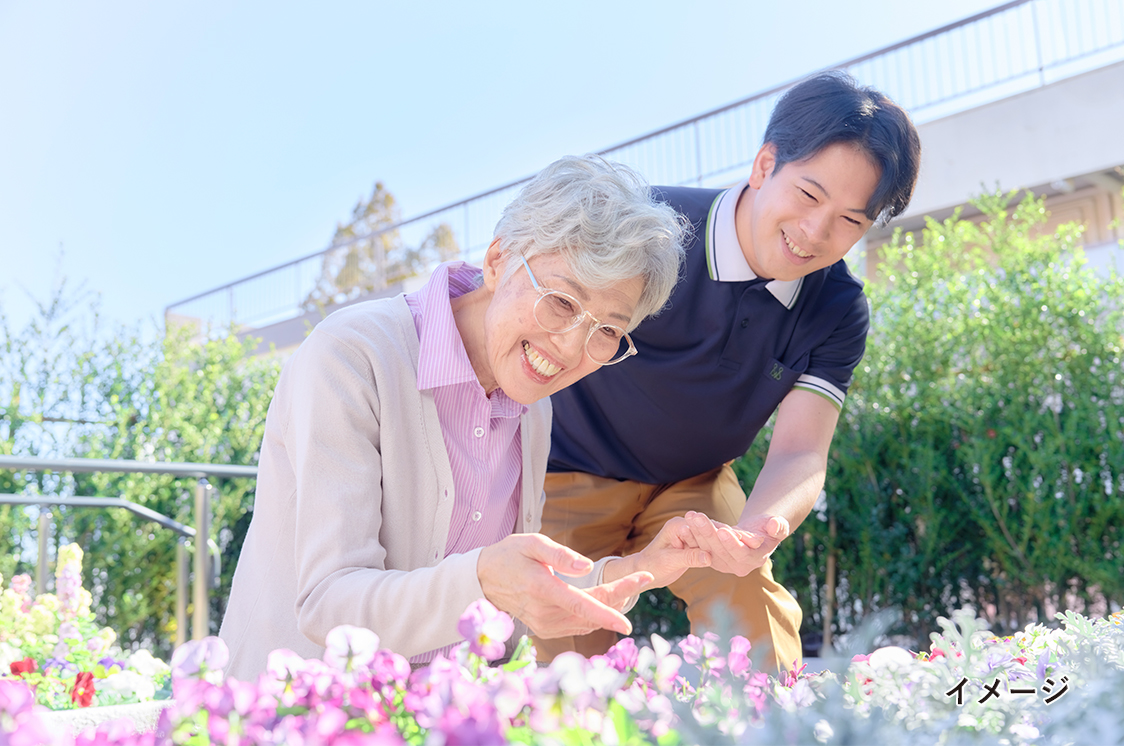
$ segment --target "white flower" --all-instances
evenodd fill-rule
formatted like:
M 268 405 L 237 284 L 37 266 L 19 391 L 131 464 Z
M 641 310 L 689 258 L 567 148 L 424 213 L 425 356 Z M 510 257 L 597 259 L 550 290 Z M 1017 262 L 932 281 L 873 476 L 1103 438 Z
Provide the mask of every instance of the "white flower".
M 894 670 L 908 667 L 914 662 L 914 656 L 908 651 L 898 646 L 887 646 L 874 651 L 870 656 L 868 662 L 871 667 L 877 670 Z
M 0 642 L 0 670 L 7 671 L 11 663 L 21 660 L 24 657 L 20 649 L 5 642 Z
M 126 699 L 136 698 L 141 701 L 148 701 L 154 699 L 156 691 L 154 684 L 149 678 L 132 671 L 123 671 L 109 675 L 97 683 L 98 691 L 107 691 Z
M 341 625 L 334 628 L 327 634 L 325 642 L 324 662 L 340 671 L 351 671 L 361 667 L 366 668 L 371 665 L 379 648 L 379 636 L 371 630 L 350 625 Z
M 165 662 L 151 655 L 149 651 L 144 649 L 140 649 L 129 656 L 127 663 L 129 669 L 135 671 L 142 676 L 151 679 L 169 672 L 170 668 Z

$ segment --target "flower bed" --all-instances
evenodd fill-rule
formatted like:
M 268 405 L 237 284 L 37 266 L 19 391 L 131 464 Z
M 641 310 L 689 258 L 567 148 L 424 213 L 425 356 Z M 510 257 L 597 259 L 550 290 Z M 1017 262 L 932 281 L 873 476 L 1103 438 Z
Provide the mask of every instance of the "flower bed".
M 651 648 L 625 639 L 604 656 L 563 654 L 548 667 L 537 667 L 526 639 L 510 662 L 492 665 L 512 627 L 509 618 L 480 601 L 462 617 L 460 629 L 467 639 L 454 653 L 412 673 L 405 658 L 378 647 L 378 636 L 367 630 L 341 626 L 329 634 L 324 660 L 305 660 L 284 649 L 271 654 L 267 672 L 252 683 L 221 679 L 228 651 L 217 637 L 185 645 L 173 657 L 175 704 L 165 711 L 154 733 L 132 734 L 112 723 L 74 738 L 49 731 L 22 682 L 0 681 L 0 727 L 14 743 L 56 742 L 81 746 L 214 743 L 433 744 L 525 743 L 578 744 L 808 743 L 1115 743 L 1124 740 L 1124 614 L 1094 621 L 1069 612 L 1058 630 L 1035 625 L 1010 638 L 992 638 L 971 611 L 957 612 L 923 655 L 888 647 L 841 663 L 839 673 L 793 671 L 776 680 L 753 667 L 749 642 L 736 636 L 725 646 L 714 636 L 685 638 L 676 647 L 653 635 Z
M 168 682 L 170 667 L 144 649 L 125 655 L 115 644 L 117 635 L 110 629 L 97 626 L 90 608 L 91 596 L 81 585 L 82 550 L 74 543 L 60 547 L 56 573 L 56 594 L 30 595 L 31 578 L 26 575 L 14 576 L 0 595 L 0 677 L 17 680 L 33 694 L 36 703 L 55 710 L 145 702 L 154 700 Z

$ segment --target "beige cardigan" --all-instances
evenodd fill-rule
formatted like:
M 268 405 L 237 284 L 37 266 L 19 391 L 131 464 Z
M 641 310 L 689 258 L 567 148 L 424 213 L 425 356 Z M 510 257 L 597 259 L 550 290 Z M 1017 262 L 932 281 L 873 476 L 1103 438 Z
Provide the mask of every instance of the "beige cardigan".
M 412 317 L 403 296 L 354 305 L 333 314 L 319 324 L 284 367 L 267 417 L 252 521 L 239 560 L 220 634 L 232 652 L 227 675 L 248 681 L 264 670 L 269 651 L 285 647 L 305 657 L 321 657 L 326 634 L 337 625 L 349 624 L 373 629 L 383 646 L 408 657 L 459 641 L 455 623 L 471 602 L 484 596 L 475 570 L 480 550 L 444 557 L 455 489 L 432 392 L 416 390 L 419 344 Z M 521 506 L 515 532 L 536 532 L 540 526 L 551 417 L 549 399 L 533 403 L 521 418 L 523 464 Z M 582 588 L 599 582 L 605 563 L 600 561 L 586 578 L 567 581 Z

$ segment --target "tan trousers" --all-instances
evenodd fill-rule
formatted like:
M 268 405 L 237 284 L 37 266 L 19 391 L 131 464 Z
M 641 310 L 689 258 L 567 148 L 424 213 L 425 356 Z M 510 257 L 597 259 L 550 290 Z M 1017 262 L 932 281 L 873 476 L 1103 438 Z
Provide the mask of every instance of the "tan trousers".
M 672 484 L 654 485 L 608 479 L 575 472 L 547 474 L 542 533 L 594 560 L 610 555 L 622 556 L 639 551 L 653 539 L 667 520 L 693 509 L 717 520 L 734 526 L 747 499 L 731 467 L 727 465 L 697 477 Z M 771 561 L 743 578 L 704 568 L 689 570 L 668 588 L 685 602 L 693 633 L 715 627 L 714 610 L 722 606 L 734 621 L 733 634 L 742 634 L 753 643 L 754 655 L 763 654 L 760 665 L 780 672 L 801 664 L 799 631 L 802 615 L 799 605 L 787 590 L 772 579 Z M 606 652 L 618 639 L 616 632 L 599 630 L 587 635 L 546 640 L 534 638 L 539 660 L 548 661 L 563 651 L 572 650 L 589 656 Z

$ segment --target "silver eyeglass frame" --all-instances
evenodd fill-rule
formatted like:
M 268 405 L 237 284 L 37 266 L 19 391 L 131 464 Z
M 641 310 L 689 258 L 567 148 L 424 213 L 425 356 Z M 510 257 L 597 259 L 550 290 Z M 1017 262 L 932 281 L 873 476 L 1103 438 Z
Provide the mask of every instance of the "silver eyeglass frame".
M 589 359 L 600 366 L 614 365 L 639 354 L 630 335 L 622 328 L 616 325 L 603 323 L 584 308 L 580 301 L 569 294 L 562 291 L 542 287 L 537 281 L 525 257 L 520 255 L 521 260 L 527 272 L 533 287 L 540 294 L 534 304 L 533 315 L 540 328 L 549 333 L 556 334 L 564 334 L 578 327 L 588 317 L 592 322 L 583 344 L 583 350 Z M 547 295 L 561 296 L 582 311 L 575 318 L 572 324 L 564 329 L 558 330 L 548 329 L 538 318 L 538 306 Z M 589 353 L 588 344 L 596 331 L 603 327 L 621 330 L 623 340 L 627 342 L 629 349 L 618 358 L 607 362 L 598 361 Z

